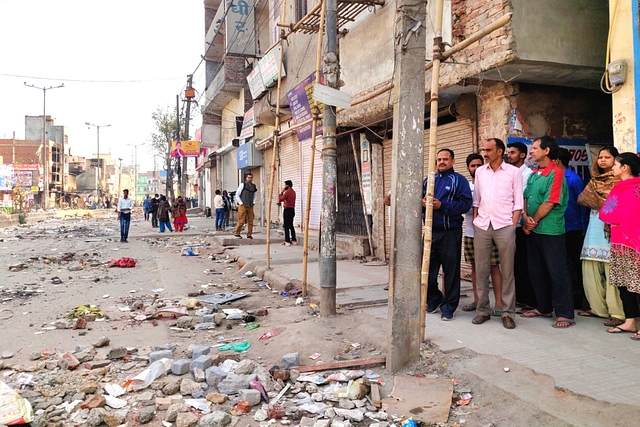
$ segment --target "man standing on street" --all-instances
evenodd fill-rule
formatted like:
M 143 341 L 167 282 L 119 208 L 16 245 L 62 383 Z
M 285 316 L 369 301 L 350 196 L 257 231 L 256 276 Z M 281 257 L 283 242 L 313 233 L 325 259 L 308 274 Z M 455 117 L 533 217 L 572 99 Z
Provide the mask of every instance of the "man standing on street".
M 530 318 L 539 316 L 551 318 L 555 309 L 556 319 L 552 324 L 554 328 L 565 329 L 575 324 L 571 278 L 569 273 L 566 249 L 564 214 L 568 203 L 568 191 L 563 171 L 559 169 L 553 161 L 558 157 L 559 147 L 554 139 L 546 135 L 534 141 L 531 150 L 532 159 L 539 165 L 531 176 L 524 194 L 523 230 L 527 235 L 528 270 L 538 304 L 535 309 L 524 312 L 522 316 Z
M 503 279 L 502 288 L 502 318 L 503 326 L 508 329 L 515 329 L 515 287 L 514 272 L 515 230 L 523 208 L 522 176 L 518 168 L 504 162 L 503 157 L 506 147 L 501 139 L 493 138 L 484 143 L 484 154 L 485 164 L 476 170 L 473 208 L 474 206 L 474 248 L 476 263 L 476 277 L 478 292 L 477 316 L 471 322 L 480 325 L 490 319 L 491 311 L 489 297 L 489 279 L 491 264 L 492 247 L 494 242 L 498 249 Z
M 155 193 L 154 199 L 153 197 L 150 201 L 150 207 L 151 217 L 152 227 L 154 228 L 158 228 L 158 209 L 160 201 L 159 199 L 159 195 Z
M 150 211 L 151 207 L 150 200 L 150 198 L 148 194 L 143 202 L 144 214 L 144 219 L 145 221 L 149 221 Z
M 255 204 L 257 193 L 257 189 L 256 185 L 252 183 L 253 175 L 250 173 L 246 175 L 244 183 L 240 184 L 236 192 L 235 199 L 238 205 L 238 221 L 236 226 L 235 235 L 236 238 L 242 238 L 240 233 L 244 224 L 247 223 L 247 238 L 253 239 L 252 235 L 253 227 L 254 213 L 253 209 Z
M 123 196 L 118 200 L 117 210 L 120 222 L 120 226 L 121 238 L 120 242 L 128 243 L 128 235 L 131 217 L 131 212 L 134 206 L 133 199 L 128 198 L 129 192 L 128 188 L 123 191 Z
M 224 207 L 224 201 L 220 190 L 216 189 L 214 198 L 213 202 L 215 210 L 215 217 L 216 231 L 223 231 L 223 223 L 225 210 Z
M 527 246 L 526 241 L 527 237 L 524 232 L 522 226 L 522 216 L 516 229 L 516 246 L 515 255 L 514 272 L 516 292 L 516 306 L 525 309 L 533 309 L 536 305 L 535 295 L 528 275 L 527 258 Z M 526 189 L 528 180 L 533 171 L 525 162 L 528 152 L 527 146 L 521 142 L 515 142 L 507 144 L 507 162 L 520 170 L 523 182 L 523 191 Z
M 279 206 L 282 202 L 284 208 L 283 213 L 283 223 L 285 239 L 284 246 L 297 245 L 296 235 L 293 223 L 295 215 L 296 192 L 292 189 L 293 184 L 291 180 L 286 180 L 284 188 L 279 195 Z
M 438 171 L 435 176 L 434 188 L 432 234 L 432 243 L 428 281 L 427 304 L 427 313 L 436 313 L 440 307 L 442 311 L 441 319 L 445 321 L 453 320 L 460 298 L 460 271 L 463 215 L 472 207 L 472 195 L 467 179 L 453 170 L 455 160 L 453 151 L 449 149 L 441 149 L 437 154 L 437 167 Z M 438 287 L 438 275 L 441 265 L 444 272 L 444 295 Z M 426 178 L 423 182 L 423 193 L 426 193 Z M 427 202 L 423 199 L 423 205 Z

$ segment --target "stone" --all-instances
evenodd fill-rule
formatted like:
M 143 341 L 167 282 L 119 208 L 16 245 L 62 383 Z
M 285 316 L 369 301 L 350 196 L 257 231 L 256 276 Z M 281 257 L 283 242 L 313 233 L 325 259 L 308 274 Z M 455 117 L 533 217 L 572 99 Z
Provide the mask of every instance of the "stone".
M 351 427 L 351 423 L 348 420 L 342 421 L 335 419 L 333 421 L 332 419 L 331 427 Z
M 196 358 L 191 362 L 191 366 L 190 368 L 192 372 L 193 372 L 195 368 L 199 368 L 200 369 L 204 372 L 205 371 L 212 366 L 212 359 L 210 356 L 206 355 L 202 355 L 197 358 Z
M 188 373 L 190 369 L 190 365 L 191 363 L 189 360 L 185 359 L 181 359 L 174 361 L 171 367 L 171 371 L 173 375 L 183 375 Z
M 105 367 L 111 364 L 111 360 L 91 360 L 93 361 L 88 361 L 83 364 L 84 367 L 89 370 Z
M 205 377 L 206 381 L 209 386 L 216 386 L 223 380 L 227 377 L 227 373 L 217 366 L 213 366 L 205 370 Z
M 94 355 L 92 353 L 88 352 L 79 352 L 74 354 L 74 356 L 82 363 L 90 361 L 94 358 Z
M 335 411 L 333 407 L 328 407 L 325 411 L 325 416 L 328 418 L 332 418 L 336 416 L 336 415 Z
M 329 419 L 320 419 L 314 422 L 313 427 L 329 427 L 331 423 L 331 420 Z
M 211 402 L 216 404 L 220 404 L 225 402 L 227 400 L 227 396 L 223 394 L 219 393 L 210 393 L 206 395 L 206 399 Z
M 42 357 L 42 354 L 38 351 L 37 351 L 29 354 L 29 360 L 33 361 L 38 360 Z
M 275 382 L 267 369 L 261 366 L 256 366 L 253 372 L 257 375 L 258 380 L 263 386 L 266 392 L 273 391 Z
M 205 372 L 201 369 L 196 367 L 193 371 L 194 380 L 199 383 L 205 382 L 206 377 L 205 376 Z
M 297 370 L 296 369 L 292 369 L 288 372 L 290 372 L 290 380 L 293 382 L 297 381 L 297 380 L 301 373 Z
M 308 383 L 305 386 L 305 391 L 310 394 L 314 393 L 318 391 L 318 387 L 316 384 Z
M 354 409 L 350 409 L 352 410 L 347 409 L 335 408 L 335 410 L 336 414 L 344 418 L 349 420 L 358 422 L 363 420 L 364 418 L 364 414 L 360 410 Z
M 201 418 L 199 423 L 199 427 L 224 427 L 231 423 L 232 420 L 230 414 L 222 411 L 215 411 Z
M 190 412 L 183 413 L 178 413 L 175 420 L 176 424 L 176 427 L 194 427 L 199 421 L 198 417 L 194 414 Z
M 107 358 L 112 360 L 125 358 L 124 357 L 127 355 L 127 351 L 126 347 L 114 347 L 109 350 Z
M 172 353 L 176 351 L 177 347 L 176 345 L 168 343 L 158 346 L 153 346 L 152 349 L 153 351 L 170 350 Z
M 356 405 L 355 404 L 354 402 L 348 399 L 343 398 L 339 400 L 339 405 L 338 403 L 339 408 L 344 409 L 351 410 L 349 409 L 354 409 Z
M 261 400 L 261 395 L 258 390 L 250 389 L 241 389 L 238 393 L 238 399 L 245 401 L 251 404 L 252 407 L 259 404 Z
M 86 345 L 86 344 L 84 345 L 76 345 L 75 350 L 76 353 L 84 352 L 92 350 L 94 347 L 90 345 Z
M 312 393 L 311 396 L 312 399 L 317 402 L 321 402 L 323 399 L 323 397 L 321 393 L 317 392 L 316 393 Z
M 177 319 L 177 327 L 185 329 L 189 329 L 191 327 L 196 323 L 193 317 L 191 316 L 183 316 Z
M 101 415 L 102 420 L 110 427 L 117 427 L 121 425 L 125 422 L 126 417 L 128 413 L 128 409 L 122 408 L 124 409 L 117 410 L 112 412 L 104 411 Z
M 387 421 L 389 417 L 388 413 L 383 411 L 378 411 L 380 412 L 366 412 L 365 415 L 366 417 L 381 421 Z
M 203 355 L 209 355 L 210 351 L 211 351 L 211 347 L 207 345 L 203 345 L 197 347 L 193 349 L 192 355 L 192 359 L 194 360 Z
M 188 378 L 185 378 L 181 381 L 180 386 L 180 393 L 183 395 L 191 395 L 198 392 L 202 390 L 201 384 L 194 381 Z
M 153 393 L 149 391 L 145 391 L 136 396 L 136 401 L 141 403 L 144 405 L 148 405 L 150 401 L 151 403 L 152 405 L 155 402 L 154 395 Z
M 216 313 L 212 316 L 214 316 L 214 322 L 217 326 L 221 325 L 224 320 L 226 319 L 226 315 L 223 313 Z
M 357 408 L 361 408 L 366 406 L 366 402 L 364 402 L 361 400 L 355 400 L 354 403 L 356 407 Z
M 299 366 L 299 353 L 295 352 L 297 353 L 289 353 L 284 355 L 282 359 L 283 363 L 283 368 L 288 369 L 292 367 Z
M 145 424 L 150 422 L 155 416 L 155 409 L 152 407 L 146 407 L 148 408 L 143 408 L 140 412 L 138 416 L 138 422 L 141 424 Z
M 171 422 L 175 422 L 177 417 L 178 413 L 180 413 L 184 406 L 184 404 L 182 403 L 172 403 L 168 408 L 166 413 L 165 416 L 165 421 Z
M 299 426 L 302 427 L 314 427 L 312 426 L 316 423 L 315 422 L 314 418 L 304 416 L 300 419 L 299 424 Z
M 245 359 L 240 361 L 234 370 L 234 373 L 240 375 L 245 375 L 252 374 L 254 370 L 255 366 L 255 362 L 249 359 Z
M 256 411 L 254 415 L 254 420 L 257 421 L 266 421 L 268 417 L 267 411 L 263 409 L 260 409 Z
M 171 397 L 159 397 L 155 398 L 155 407 L 157 411 L 166 411 L 173 402 L 173 401 Z
M 160 351 L 155 351 L 150 353 L 149 356 L 149 364 L 151 364 L 158 360 L 165 358 L 172 359 L 174 358 L 173 353 L 171 350 L 158 350 Z
M 68 319 L 64 318 L 62 319 L 58 319 L 54 321 L 53 326 L 57 329 L 70 329 L 74 326 L 75 320 L 76 319 Z
M 104 336 L 103 336 L 99 338 L 99 339 L 92 343 L 93 347 L 98 348 L 106 346 L 110 343 L 110 339 Z
M 168 378 L 165 384 L 162 388 L 162 391 L 164 395 L 173 395 L 179 392 L 180 388 L 181 382 L 179 378 L 171 377 L 169 378 Z
M 79 406 L 83 409 L 87 409 L 91 410 L 91 409 L 104 407 L 106 404 L 106 400 L 104 396 L 100 395 L 93 395 L 90 397 Z
M 247 389 L 249 386 L 249 382 L 245 376 L 229 375 L 224 380 L 219 383 L 217 387 L 219 392 L 228 395 L 233 395 L 238 394 L 239 390 L 243 389 Z
M 79 390 L 81 393 L 92 394 L 96 392 L 98 388 L 98 384 L 94 381 L 90 380 L 84 382 L 80 385 Z
M 80 362 L 76 359 L 74 355 L 70 353 L 65 353 L 60 360 L 58 364 L 62 370 L 73 370 L 77 368 L 80 364 Z

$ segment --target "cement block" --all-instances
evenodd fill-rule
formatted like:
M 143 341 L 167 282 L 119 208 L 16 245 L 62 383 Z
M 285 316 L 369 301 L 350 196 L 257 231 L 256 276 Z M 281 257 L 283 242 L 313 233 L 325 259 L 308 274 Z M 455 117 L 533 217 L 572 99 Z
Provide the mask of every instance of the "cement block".
M 205 375 L 206 381 L 209 386 L 216 386 L 223 380 L 227 377 L 227 373 L 217 366 L 212 366 L 205 371 Z
M 155 351 L 150 353 L 149 356 L 149 364 L 150 364 L 158 360 L 165 358 L 172 359 L 174 358 L 173 353 L 171 350 L 158 350 L 160 351 Z
M 205 371 L 212 366 L 212 358 L 207 355 L 203 355 L 196 358 L 191 362 L 191 371 L 193 372 L 194 369 L 197 368 L 201 369 L 203 372 Z
M 297 353 L 289 353 L 284 355 L 282 359 L 283 363 L 283 368 L 288 369 L 292 367 L 299 366 L 299 353 L 295 352 Z
M 261 400 L 261 395 L 258 390 L 250 389 L 241 389 L 238 393 L 238 399 L 249 403 L 253 406 L 258 405 Z
M 193 350 L 192 359 L 194 360 L 203 355 L 209 355 L 209 354 L 211 350 L 210 346 L 203 345 L 197 347 Z
M 190 370 L 191 361 L 185 359 L 181 359 L 176 361 L 172 364 L 171 369 L 172 374 L 177 375 L 182 375 L 187 374 Z
M 220 382 L 217 387 L 219 392 L 223 394 L 230 395 L 236 395 L 240 390 L 249 388 L 249 383 L 245 376 L 229 375 L 227 378 Z

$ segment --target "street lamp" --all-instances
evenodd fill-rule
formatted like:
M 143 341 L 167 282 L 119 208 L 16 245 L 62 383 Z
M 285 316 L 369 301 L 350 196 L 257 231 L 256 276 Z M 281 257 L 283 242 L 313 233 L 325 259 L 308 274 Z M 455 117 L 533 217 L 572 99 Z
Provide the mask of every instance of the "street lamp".
M 141 146 L 146 145 L 146 143 L 143 143 L 139 144 L 126 144 L 134 148 L 134 186 L 133 184 L 134 190 L 134 200 L 136 200 L 137 194 L 137 181 L 138 173 L 137 168 L 138 170 L 137 157 L 137 147 Z
M 118 158 L 119 164 L 118 186 L 118 192 L 117 196 L 119 199 L 122 190 L 121 187 L 122 168 L 122 158 Z
M 110 124 L 104 125 L 96 125 L 88 122 L 84 122 L 89 128 L 93 126 L 97 129 L 97 160 L 98 168 L 97 172 L 98 190 L 97 188 L 99 200 L 98 203 L 98 208 L 102 199 L 102 195 L 100 190 L 102 189 L 101 180 L 101 171 L 100 156 L 99 143 L 100 127 L 110 127 Z
M 43 183 L 44 188 L 42 204 L 45 211 L 47 211 L 49 207 L 49 181 L 48 158 L 48 140 L 46 137 L 46 91 L 52 89 L 60 88 L 64 87 L 64 83 L 58 86 L 42 87 L 38 87 L 32 84 L 28 84 L 24 81 L 24 86 L 42 90 L 43 92 L 43 117 L 42 140 L 42 150 L 44 150 L 43 157 L 43 172 L 44 170 Z M 64 173 L 64 163 L 62 172 Z

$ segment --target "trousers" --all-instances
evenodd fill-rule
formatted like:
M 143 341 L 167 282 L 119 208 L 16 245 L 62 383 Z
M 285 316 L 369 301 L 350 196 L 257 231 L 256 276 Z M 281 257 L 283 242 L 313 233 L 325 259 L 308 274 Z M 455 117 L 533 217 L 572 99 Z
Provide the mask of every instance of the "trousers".
M 239 235 L 242 230 L 243 225 L 246 223 L 247 225 L 247 237 L 251 236 L 253 230 L 254 210 L 254 206 L 248 207 L 244 205 L 238 205 L 238 222 L 236 226 L 235 234 Z
M 454 313 L 458 306 L 460 297 L 460 271 L 462 235 L 462 227 L 446 230 L 433 230 L 429 273 L 428 280 L 427 303 L 429 307 L 435 307 L 440 304 L 443 313 Z M 444 296 L 439 288 L 438 283 L 438 274 L 441 267 L 444 273 L 444 287 L 445 291 Z
M 128 240 L 128 236 L 131 218 L 131 213 L 120 213 L 120 225 L 121 241 L 125 241 Z
M 295 208 L 284 208 L 283 213 L 283 222 L 285 242 L 289 242 L 289 243 L 297 241 L 296 234 L 293 223 L 295 215 Z

